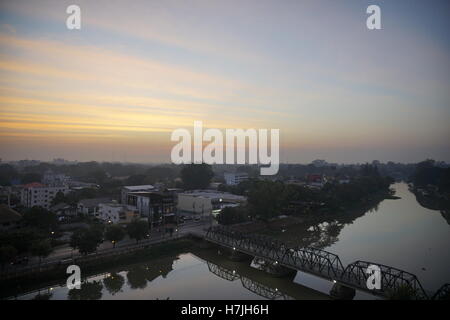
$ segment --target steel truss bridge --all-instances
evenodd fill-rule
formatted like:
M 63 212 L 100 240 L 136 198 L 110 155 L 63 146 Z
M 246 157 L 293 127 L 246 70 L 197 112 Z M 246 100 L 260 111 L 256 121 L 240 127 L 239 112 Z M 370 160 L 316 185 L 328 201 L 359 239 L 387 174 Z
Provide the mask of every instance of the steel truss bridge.
M 208 229 L 205 236 L 205 240 L 229 249 L 271 262 L 275 265 L 311 274 L 344 286 L 363 291 L 379 296 L 388 297 L 390 293 L 406 288 L 413 291 L 417 299 L 426 299 L 430 298 L 423 288 L 416 275 L 405 271 L 381 264 L 364 261 L 357 261 L 344 267 L 338 256 L 325 250 L 309 247 L 291 247 L 278 240 L 264 236 L 242 233 L 223 226 L 216 226 Z M 371 275 L 366 271 L 369 265 L 377 265 L 381 270 L 381 289 L 371 289 L 367 288 L 367 280 Z M 447 283 L 432 298 L 438 298 L 449 294 L 450 287 Z

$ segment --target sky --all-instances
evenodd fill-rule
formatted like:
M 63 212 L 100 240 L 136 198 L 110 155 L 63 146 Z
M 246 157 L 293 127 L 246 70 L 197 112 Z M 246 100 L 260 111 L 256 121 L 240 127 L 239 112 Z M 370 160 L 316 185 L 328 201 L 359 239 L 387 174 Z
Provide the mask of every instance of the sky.
M 178 128 L 192 129 L 194 121 L 201 121 L 206 128 L 280 129 L 280 161 L 292 163 L 307 163 L 317 158 L 340 163 L 366 162 L 376 159 L 382 161 L 415 162 L 430 158 L 450 162 L 450 1 L 377 0 L 318 0 L 302 1 L 232 0 L 222 1 L 190 0 L 130 1 L 0 0 L 0 157 L 4 160 L 62 158 L 81 161 L 170 162 L 170 150 L 177 143 L 170 141 L 171 132 Z M 377 4 L 381 10 L 381 31 L 366 28 L 367 6 Z M 68 30 L 66 7 L 76 3 L 81 9 L 81 30 Z

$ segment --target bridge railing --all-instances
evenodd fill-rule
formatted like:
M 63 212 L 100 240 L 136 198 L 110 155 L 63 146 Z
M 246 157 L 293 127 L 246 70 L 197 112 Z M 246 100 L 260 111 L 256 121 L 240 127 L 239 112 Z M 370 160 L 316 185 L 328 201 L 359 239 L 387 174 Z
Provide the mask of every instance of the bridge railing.
M 237 250 L 244 251 L 259 257 L 267 259 L 286 266 L 310 272 L 331 279 L 339 278 L 343 272 L 344 268 L 338 256 L 332 253 L 320 249 L 307 247 L 303 248 L 298 247 L 294 248 L 290 247 L 279 240 L 260 235 L 249 235 L 221 226 L 209 228 L 206 234 L 206 239 L 210 240 Z
M 381 276 L 380 289 L 371 289 L 374 293 L 382 295 L 392 295 L 401 290 L 407 291 L 413 298 L 422 299 L 428 299 L 428 296 L 422 286 L 416 275 L 403 270 L 377 263 L 365 261 L 357 261 L 350 264 L 345 268 L 341 278 L 342 282 L 351 283 L 362 288 L 367 288 L 367 282 L 371 274 L 367 272 L 368 267 L 372 265 L 379 267 L 381 272 L 380 275 Z
M 376 294 L 386 296 L 403 291 L 412 293 L 413 298 L 422 299 L 428 299 L 428 296 L 417 277 L 413 274 L 402 270 L 381 264 L 364 261 L 357 261 L 344 268 L 339 257 L 337 255 L 321 249 L 309 247 L 290 247 L 281 241 L 264 236 L 247 234 L 222 226 L 218 226 L 209 228 L 206 234 L 206 239 L 231 248 L 266 259 L 271 260 L 282 265 L 307 272 L 357 288 Z M 381 289 L 368 290 L 367 281 L 371 275 L 366 271 L 370 265 L 375 265 L 380 268 L 381 274 Z M 448 295 L 450 290 L 448 286 L 444 286 L 440 295 Z

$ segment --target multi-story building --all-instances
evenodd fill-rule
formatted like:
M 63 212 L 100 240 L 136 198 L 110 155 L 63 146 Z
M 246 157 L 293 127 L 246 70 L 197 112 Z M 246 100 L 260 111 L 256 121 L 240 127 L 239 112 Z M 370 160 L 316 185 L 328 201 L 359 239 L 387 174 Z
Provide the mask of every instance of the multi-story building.
M 126 204 L 128 201 L 128 199 L 127 198 L 129 193 L 140 192 L 148 192 L 156 190 L 154 189 L 156 188 L 152 185 L 139 185 L 137 186 L 126 186 L 122 187 L 121 194 L 121 202 L 122 204 Z
M 163 220 L 169 216 L 173 216 L 176 212 L 176 205 L 177 193 L 169 190 L 164 191 L 144 192 L 134 192 L 128 194 L 126 204 L 129 208 L 137 210 L 139 214 L 143 217 L 147 217 L 150 222 L 156 223 Z
M 139 213 L 136 211 L 131 209 L 124 205 L 120 204 L 116 202 L 111 202 L 109 203 L 103 203 L 99 204 L 98 218 L 102 220 L 107 223 L 118 224 L 124 224 L 129 223 L 133 220 L 139 218 Z
M 23 186 L 21 192 L 21 204 L 29 208 L 35 206 L 40 206 L 44 208 L 49 209 L 53 200 L 58 192 L 61 192 L 65 194 L 69 193 L 69 188 L 66 186 L 48 186 L 40 183 L 34 182 Z
M 248 180 L 248 178 L 249 178 L 247 173 L 239 172 L 235 173 L 224 173 L 224 178 L 227 185 L 237 185 L 242 182 Z

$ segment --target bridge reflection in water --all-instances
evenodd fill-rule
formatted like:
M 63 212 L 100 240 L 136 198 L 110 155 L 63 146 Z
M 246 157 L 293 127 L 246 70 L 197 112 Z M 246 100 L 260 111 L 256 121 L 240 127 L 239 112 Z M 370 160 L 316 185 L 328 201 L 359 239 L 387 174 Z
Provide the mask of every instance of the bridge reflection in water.
M 211 262 L 207 262 L 208 267 L 211 272 L 219 277 L 229 281 L 234 281 L 239 279 L 241 282 L 243 287 L 252 292 L 258 295 L 267 299 L 274 300 L 294 300 L 294 298 L 282 292 L 276 288 L 271 287 L 263 284 L 241 275 L 237 274 L 235 270 L 230 270 L 222 266 L 217 265 Z
M 338 292 L 337 288 L 353 289 L 353 296 L 355 289 L 367 292 L 377 296 L 386 297 L 397 290 L 407 288 L 413 291 L 416 299 L 428 299 L 429 297 L 415 275 L 405 271 L 381 264 L 364 261 L 357 261 L 344 268 L 338 256 L 334 254 L 320 249 L 307 247 L 289 247 L 284 243 L 275 239 L 259 235 L 251 235 L 242 233 L 223 226 L 209 228 L 205 236 L 205 240 L 229 249 L 234 252 L 265 260 L 275 266 L 308 273 L 334 282 L 335 286 L 331 294 Z M 366 273 L 368 265 L 377 265 L 381 270 L 381 289 L 369 289 L 366 284 L 370 274 Z

